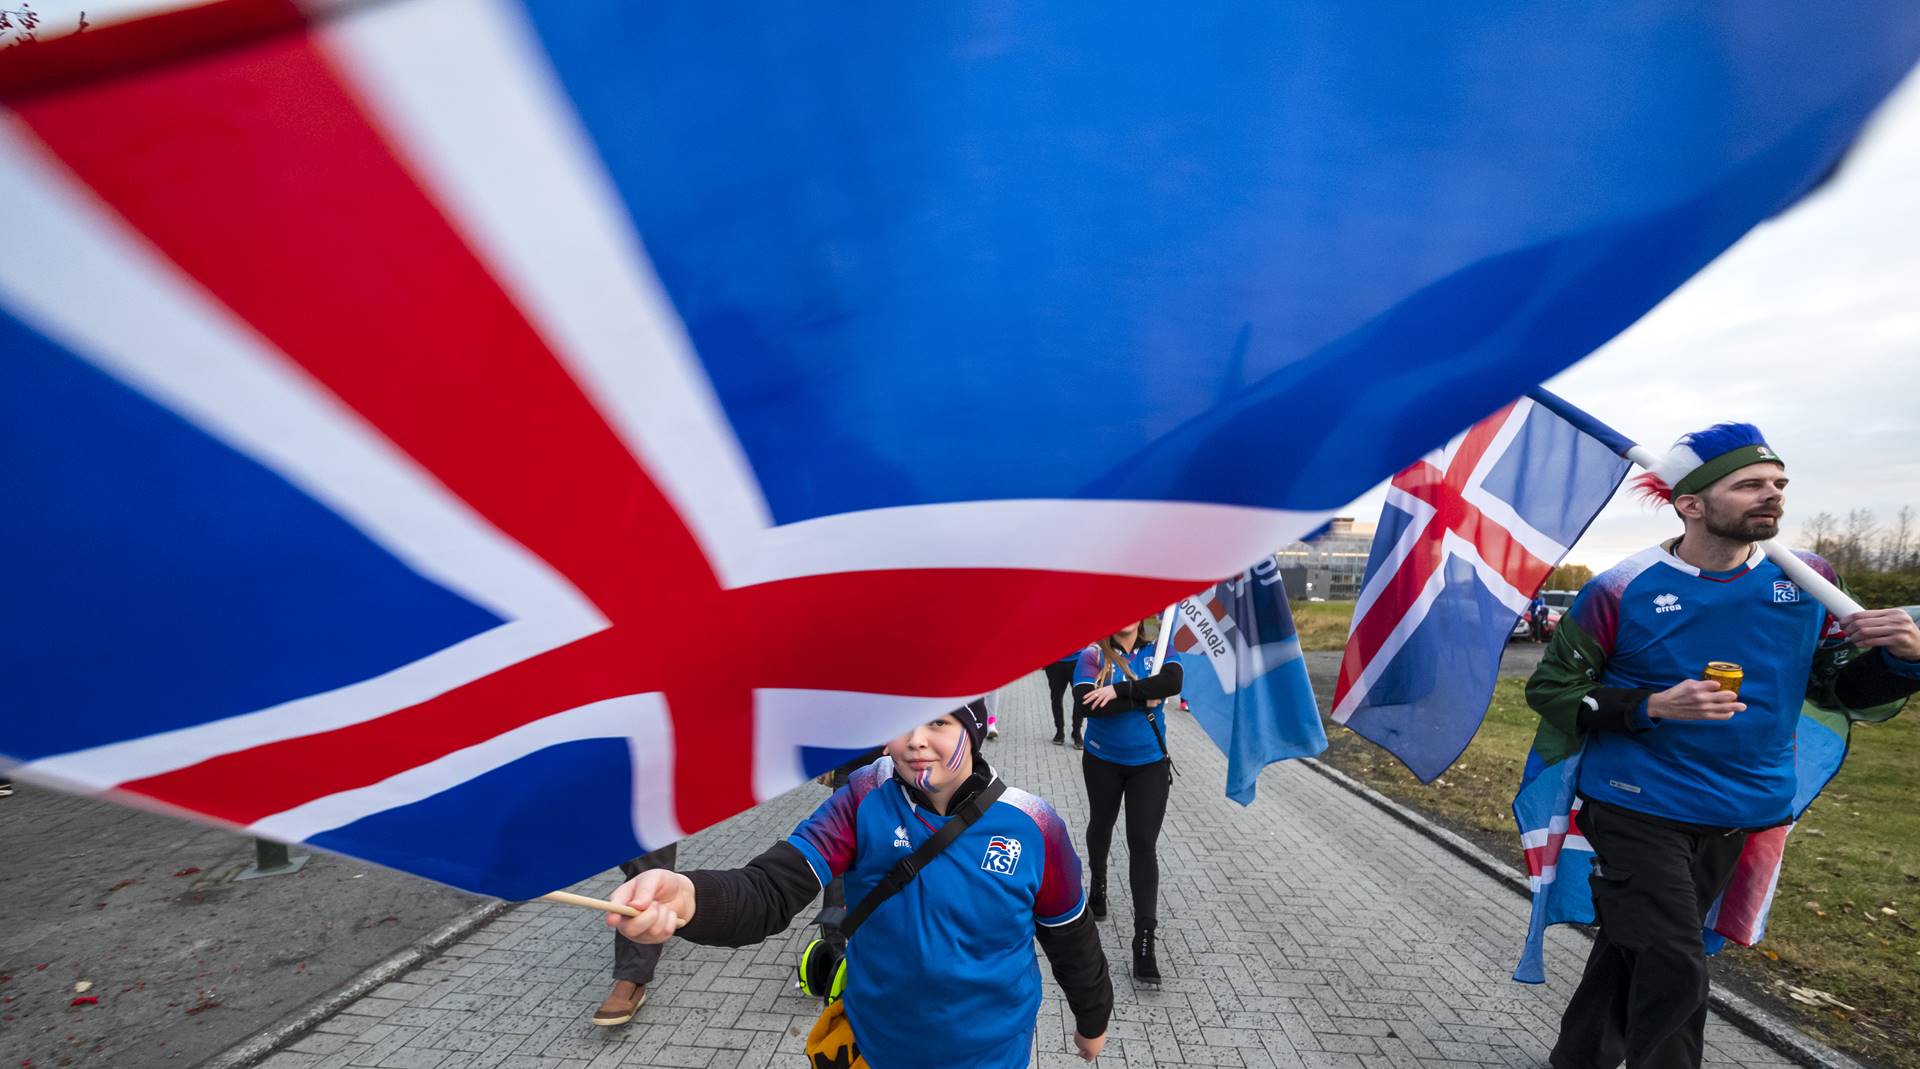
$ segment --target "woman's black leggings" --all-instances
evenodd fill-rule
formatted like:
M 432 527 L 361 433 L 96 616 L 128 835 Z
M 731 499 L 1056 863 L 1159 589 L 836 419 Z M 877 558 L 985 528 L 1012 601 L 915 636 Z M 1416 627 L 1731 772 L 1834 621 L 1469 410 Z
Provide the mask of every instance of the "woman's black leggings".
M 1116 764 L 1084 752 L 1083 767 L 1091 814 L 1086 840 L 1092 877 L 1098 887 L 1105 885 L 1113 829 L 1124 799 L 1126 815 L 1126 833 L 1130 865 L 1129 877 L 1136 927 L 1156 927 L 1158 870 L 1156 844 L 1169 800 L 1170 771 L 1167 759 L 1140 766 Z

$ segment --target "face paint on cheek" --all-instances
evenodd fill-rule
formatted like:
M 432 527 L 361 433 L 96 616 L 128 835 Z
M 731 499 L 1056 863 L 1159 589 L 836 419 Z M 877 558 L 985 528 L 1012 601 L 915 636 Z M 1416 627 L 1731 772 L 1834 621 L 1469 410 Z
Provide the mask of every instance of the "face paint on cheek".
M 964 736 L 962 740 L 957 740 L 955 747 L 951 756 L 947 762 L 946 767 L 949 772 L 956 772 L 962 760 L 964 741 Z

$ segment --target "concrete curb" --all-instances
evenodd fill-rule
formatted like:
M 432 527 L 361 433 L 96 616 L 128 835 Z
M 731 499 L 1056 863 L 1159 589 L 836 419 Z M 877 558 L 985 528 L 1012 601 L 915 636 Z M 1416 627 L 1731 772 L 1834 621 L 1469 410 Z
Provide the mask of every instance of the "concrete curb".
M 298 1039 L 358 999 L 405 974 L 519 904 L 496 900 L 481 904 L 378 963 L 310 1005 L 295 1016 L 282 1020 L 202 1063 L 197 1069 L 249 1069 Z
M 1782 1054 L 1812 1069 L 1865 1069 L 1862 1064 L 1798 1030 L 1793 1025 L 1739 995 L 1714 986 L 1708 995 L 1711 1007 L 1744 1032 Z M 1303 759 L 1302 763 L 1494 878 L 1523 898 L 1532 898 L 1527 880 L 1507 864 L 1471 842 L 1331 766 L 1315 759 Z M 1586 929 L 1578 929 L 1584 938 L 1593 938 Z

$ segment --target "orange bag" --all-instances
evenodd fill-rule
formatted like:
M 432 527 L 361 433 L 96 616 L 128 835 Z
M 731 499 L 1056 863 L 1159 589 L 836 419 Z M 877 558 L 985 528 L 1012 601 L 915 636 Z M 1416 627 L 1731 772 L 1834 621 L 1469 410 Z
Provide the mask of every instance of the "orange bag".
M 836 999 L 825 1007 L 809 1033 L 806 1048 L 810 1069 L 868 1069 L 868 1065 L 858 1048 L 845 1013 L 843 1001 Z

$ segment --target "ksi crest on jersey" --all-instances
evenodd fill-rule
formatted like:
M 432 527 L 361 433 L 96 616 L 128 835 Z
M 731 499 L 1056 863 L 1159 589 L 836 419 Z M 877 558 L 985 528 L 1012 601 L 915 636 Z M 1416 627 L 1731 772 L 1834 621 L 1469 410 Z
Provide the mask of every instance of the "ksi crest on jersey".
M 1020 858 L 1022 848 L 1019 840 L 1004 836 L 995 835 L 990 839 L 982 864 L 983 869 L 1003 875 L 1009 876 L 1014 873 Z

